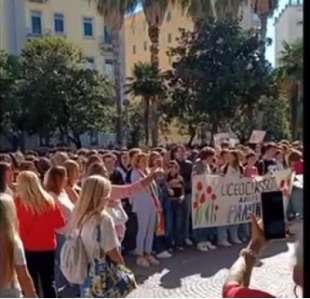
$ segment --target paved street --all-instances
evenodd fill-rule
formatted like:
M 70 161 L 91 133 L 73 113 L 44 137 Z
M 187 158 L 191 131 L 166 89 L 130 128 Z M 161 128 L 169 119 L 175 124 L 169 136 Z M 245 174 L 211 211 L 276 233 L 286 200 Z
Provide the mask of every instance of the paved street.
M 243 246 L 235 246 L 231 248 L 222 248 L 204 253 L 201 253 L 192 249 L 188 249 L 181 253 L 176 254 L 172 259 L 162 261 L 162 265 L 148 270 L 135 267 L 133 258 L 129 258 L 128 264 L 134 270 L 140 287 L 129 296 L 132 297 L 156 298 L 171 297 L 221 297 L 222 286 L 227 276 L 228 270 L 236 258 Z M 294 285 L 291 278 L 290 260 L 292 244 L 287 245 L 283 242 L 275 242 L 265 253 L 262 259 L 263 265 L 254 269 L 254 273 L 251 282 L 251 286 L 264 290 L 269 292 L 277 297 L 294 297 L 293 290 Z

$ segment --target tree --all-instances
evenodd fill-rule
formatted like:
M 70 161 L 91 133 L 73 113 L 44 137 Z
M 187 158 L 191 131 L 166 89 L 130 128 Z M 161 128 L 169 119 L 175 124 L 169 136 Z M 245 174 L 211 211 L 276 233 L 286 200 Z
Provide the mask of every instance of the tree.
M 21 138 L 22 129 L 24 124 L 23 111 L 18 101 L 14 95 L 21 73 L 21 67 L 19 61 L 17 57 L 6 54 L 4 51 L 0 51 L 0 112 L 1 116 L 0 123 L 0 133 L 7 137 L 8 140 L 12 145 L 14 149 L 17 148 L 19 142 Z
M 259 17 L 261 22 L 261 36 L 264 41 L 266 38 L 268 17 L 272 16 L 274 12 L 278 7 L 279 3 L 279 0 L 249 0 L 251 1 L 251 5 L 254 11 Z M 264 47 L 264 51 L 265 53 L 265 49 Z
M 149 143 L 150 113 L 151 101 L 158 97 L 163 95 L 164 93 L 163 77 L 160 73 L 157 67 L 151 64 L 147 63 L 141 63 L 141 62 L 134 65 L 133 73 L 133 77 L 128 78 L 127 92 L 135 97 L 141 97 L 143 102 L 144 112 L 144 125 L 145 141 L 145 145 L 148 147 Z M 154 129 L 152 126 L 152 130 Z
M 108 116 L 112 102 L 112 94 L 109 82 L 96 71 L 85 69 L 84 62 L 81 51 L 76 47 L 65 39 L 52 37 L 45 37 L 47 38 L 35 39 L 27 43 L 21 55 L 21 60 L 23 71 L 23 78 L 19 84 L 15 97 L 19 99 L 24 112 L 26 121 L 24 128 L 31 133 L 37 133 L 49 137 L 58 133 L 65 136 L 79 148 L 81 146 L 80 135 L 87 132 L 106 128 L 109 121 Z
M 219 128 L 227 126 L 238 114 L 248 114 L 255 118 L 255 104 L 262 95 L 272 95 L 276 88 L 270 63 L 262 56 L 261 51 L 264 44 L 255 32 L 242 30 L 237 21 L 228 18 L 223 20 L 217 21 L 210 19 L 203 23 L 196 32 L 182 30 L 178 47 L 171 49 L 170 54 L 175 62 L 169 76 L 170 98 L 167 104 L 171 116 L 177 116 L 181 122 L 185 118 L 189 125 L 196 126 L 201 123 L 207 123 L 212 125 L 212 133 L 216 133 Z
M 125 14 L 134 12 L 137 6 L 138 2 L 137 0 L 87 0 L 91 3 L 93 2 L 96 4 L 98 12 L 104 17 L 105 24 L 111 28 L 112 34 L 112 45 L 114 57 L 114 69 L 115 91 L 115 95 L 117 111 L 116 127 L 117 137 L 117 141 L 120 146 L 122 142 L 122 86 L 121 66 L 120 59 L 121 52 L 120 45 L 120 31 L 123 26 Z
M 285 81 L 288 88 L 288 96 L 291 102 L 291 125 L 293 138 L 300 138 L 301 120 L 302 103 L 303 93 L 303 44 L 302 40 L 297 40 L 295 43 L 289 44 L 285 42 L 283 44 L 284 48 L 281 54 L 280 62 L 280 66 L 278 70 L 278 76 L 281 81 Z

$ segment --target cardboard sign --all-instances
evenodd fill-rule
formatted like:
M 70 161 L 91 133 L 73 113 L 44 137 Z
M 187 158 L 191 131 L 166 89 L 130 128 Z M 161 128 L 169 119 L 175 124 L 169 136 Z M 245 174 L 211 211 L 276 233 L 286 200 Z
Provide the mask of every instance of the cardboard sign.
M 224 142 L 229 142 L 230 140 L 230 134 L 228 133 L 219 133 L 214 135 L 214 143 L 215 147 L 219 147 Z
M 265 131 L 259 130 L 254 130 L 252 133 L 250 138 L 249 143 L 254 144 L 258 144 L 262 143 L 265 137 L 266 133 Z
M 283 193 L 284 208 L 286 208 L 289 197 L 288 192 L 292 174 L 291 170 L 283 170 L 271 175 L 267 175 L 263 177 L 249 178 L 242 178 L 226 176 L 210 175 L 198 175 L 193 177 L 192 196 L 192 209 L 193 229 L 198 228 L 223 226 L 250 222 L 250 216 L 253 212 L 257 216 L 261 216 L 261 193 L 281 190 Z

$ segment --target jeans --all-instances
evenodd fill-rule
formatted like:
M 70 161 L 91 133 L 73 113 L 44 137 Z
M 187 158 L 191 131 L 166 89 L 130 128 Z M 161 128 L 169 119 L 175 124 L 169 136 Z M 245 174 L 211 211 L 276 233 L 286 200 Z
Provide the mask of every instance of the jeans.
M 239 239 L 238 234 L 238 229 L 239 225 L 231 225 L 227 226 L 222 226 L 217 228 L 217 241 L 220 242 L 228 241 L 228 233 L 230 236 L 230 240 L 234 240 Z
M 196 243 L 205 242 L 212 242 L 214 239 L 215 232 L 216 232 L 214 228 L 196 228 L 198 229 L 193 230 L 193 236 L 194 240 Z
M 239 235 L 242 240 L 246 240 L 249 239 L 250 235 L 251 228 L 250 230 L 251 224 L 249 223 L 244 223 L 239 225 Z
M 55 255 L 55 281 L 57 296 L 59 298 L 69 298 L 80 297 L 80 289 L 78 285 L 76 285 L 69 283 L 63 275 L 60 269 L 60 253 L 63 245 L 65 241 L 65 236 L 60 234 L 57 234 L 57 247 Z
M 184 224 L 183 217 L 184 215 L 183 202 L 179 202 L 175 200 L 175 201 L 168 199 L 166 207 L 167 208 L 166 213 L 166 228 L 167 232 L 168 242 L 170 246 L 183 246 L 184 240 L 184 229 L 183 222 Z
M 34 283 L 37 293 L 40 294 L 40 283 L 42 288 L 43 297 L 56 298 L 56 294 L 54 276 L 54 263 L 55 251 L 25 251 L 28 269 Z
M 191 202 L 191 194 L 185 194 L 185 197 L 183 203 L 183 217 L 182 215 L 183 223 L 182 225 L 183 229 L 182 236 L 183 240 L 185 240 L 190 237 L 190 233 L 191 227 L 190 228 L 191 210 L 192 205 Z

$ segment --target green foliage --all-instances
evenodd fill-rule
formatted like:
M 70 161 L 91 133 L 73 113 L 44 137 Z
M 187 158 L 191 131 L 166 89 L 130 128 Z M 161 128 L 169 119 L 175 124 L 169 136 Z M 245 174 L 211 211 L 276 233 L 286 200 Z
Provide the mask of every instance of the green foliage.
M 280 79 L 286 79 L 295 82 L 303 80 L 303 41 L 298 39 L 295 43 L 290 44 L 283 42 L 284 49 L 282 50 L 281 55 L 280 62 L 281 66 L 278 70 L 278 74 Z
M 277 92 L 271 67 L 263 55 L 264 44 L 255 32 L 242 30 L 237 21 L 228 18 L 220 21 L 209 19 L 199 27 L 198 31 L 193 33 L 182 29 L 178 47 L 171 49 L 170 54 L 175 62 L 170 75 L 169 85 L 171 90 L 170 99 L 167 106 L 168 115 L 178 117 L 180 121 L 184 120 L 190 125 L 196 125 L 202 122 L 212 124 L 214 133 L 219 127 L 223 127 L 232 120 L 252 109 L 262 95 L 273 95 Z
M 157 68 L 153 65 L 149 63 L 141 63 L 141 62 L 134 65 L 133 73 L 133 77 L 127 78 L 128 83 L 126 85 L 126 93 L 131 95 L 135 97 L 141 97 L 144 108 L 144 115 L 143 119 L 144 121 L 144 127 L 145 143 L 147 146 L 149 142 L 150 120 L 150 113 L 151 101 L 156 97 L 163 97 L 165 93 L 164 82 L 164 77 Z
M 20 59 L 20 77 L 10 89 L 9 104 L 5 107 L 6 133 L 27 131 L 32 134 L 39 134 L 51 137 L 60 134 L 66 137 L 78 147 L 81 147 L 80 135 L 93 130 L 102 130 L 108 128 L 111 120 L 112 88 L 109 82 L 96 71 L 85 69 L 81 50 L 63 38 L 47 37 L 28 41 L 22 53 Z

